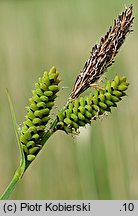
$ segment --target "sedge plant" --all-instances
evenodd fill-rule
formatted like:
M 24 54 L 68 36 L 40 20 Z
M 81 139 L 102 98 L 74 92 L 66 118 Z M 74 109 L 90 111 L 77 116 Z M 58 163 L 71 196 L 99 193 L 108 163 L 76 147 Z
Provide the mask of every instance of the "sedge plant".
M 41 76 L 35 85 L 35 89 L 32 92 L 32 96 L 29 100 L 29 104 L 27 107 L 27 113 L 23 122 L 21 132 L 18 132 L 18 128 L 16 119 L 11 100 L 8 91 L 7 92 L 13 120 L 16 135 L 20 151 L 20 163 L 18 169 L 17 169 L 13 178 L 1 197 L 1 199 L 8 199 L 10 195 L 29 166 L 35 159 L 37 155 L 51 136 L 57 131 L 61 130 L 68 134 L 78 134 L 80 128 L 95 121 L 106 113 L 110 113 L 113 107 L 117 107 L 118 102 L 120 102 L 125 95 L 129 84 L 125 76 L 116 75 L 113 80 L 108 80 L 99 87 L 96 83 L 108 67 L 111 66 L 118 51 L 124 41 L 126 36 L 131 31 L 131 26 L 133 21 L 132 12 L 132 6 L 130 6 L 114 21 L 114 25 L 109 30 L 105 36 L 101 40 L 99 44 L 93 47 L 90 57 L 85 64 L 83 68 L 78 75 L 75 82 L 70 96 L 62 109 L 58 110 L 57 114 L 50 124 L 48 123 L 51 119 L 51 111 L 55 103 L 58 91 L 60 90 L 59 85 L 61 80 L 59 77 L 59 71 L 57 71 L 55 67 L 52 67 L 49 72 L 45 71 L 42 77 Z M 83 96 L 81 94 L 90 87 L 96 89 L 92 92 Z

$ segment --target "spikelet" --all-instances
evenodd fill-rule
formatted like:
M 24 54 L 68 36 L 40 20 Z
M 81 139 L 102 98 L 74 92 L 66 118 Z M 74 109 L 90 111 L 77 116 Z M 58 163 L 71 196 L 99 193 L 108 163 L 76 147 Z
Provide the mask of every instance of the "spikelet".
M 58 96 L 56 95 L 59 90 L 59 86 L 58 85 L 60 81 L 59 77 L 58 79 L 59 73 L 54 66 L 49 72 L 44 72 L 43 78 L 39 78 L 39 82 L 35 84 L 36 89 L 32 91 L 33 96 L 29 100 L 30 104 L 27 108 L 27 112 L 26 119 L 23 123 L 23 126 L 21 132 L 20 139 L 24 152 L 26 160 L 26 167 L 33 161 L 40 150 L 41 150 L 42 146 L 40 143 L 45 131 L 46 124 L 47 124 L 50 118 L 49 115 L 52 108 L 54 104 L 54 100 Z
M 134 17 L 132 17 L 132 5 L 127 9 L 119 16 L 117 20 L 114 20 L 114 24 L 112 28 L 111 26 L 108 31 L 104 38 L 101 38 L 101 40 L 99 44 L 94 46 L 91 53 L 90 57 L 85 64 L 83 70 L 81 70 L 79 75 L 78 75 L 71 94 L 71 98 L 74 99 L 76 98 L 83 92 L 98 80 L 108 67 L 112 65 L 114 58 L 116 55 L 119 49 L 123 43 L 127 34 L 128 33 L 132 31 L 131 28 Z
M 79 128 L 86 125 L 87 124 L 91 124 L 91 120 L 95 120 L 103 115 L 104 113 L 111 112 L 111 107 L 116 107 L 118 102 L 120 101 L 122 97 L 126 95 L 125 92 L 127 89 L 129 84 L 127 83 L 126 78 L 127 77 L 120 77 L 116 75 L 114 79 L 115 80 L 110 81 L 108 80 L 104 87 L 103 85 L 103 90 L 96 90 L 95 93 L 91 93 L 87 96 L 81 97 L 74 100 L 71 99 L 66 108 L 67 109 L 58 112 L 57 120 L 58 120 L 57 126 L 57 130 L 62 130 L 66 132 L 66 133 L 79 132 Z

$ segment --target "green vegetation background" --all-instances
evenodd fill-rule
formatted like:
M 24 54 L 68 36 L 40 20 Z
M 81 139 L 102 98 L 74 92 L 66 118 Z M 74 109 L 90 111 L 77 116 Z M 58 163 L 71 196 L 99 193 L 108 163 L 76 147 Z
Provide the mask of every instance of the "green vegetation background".
M 0 135 L 1 139 L 0 144 L 0 194 L 5 189 L 12 177 L 19 162 L 19 153 L 12 123 L 6 92 L 6 87 L 9 89 L 13 102 L 19 125 L 23 122 L 25 114 L 25 107 L 28 103 L 28 98 L 31 97 L 31 92 L 38 77 L 42 76 L 44 70 L 49 70 L 54 64 L 60 72 L 61 70 L 62 86 L 68 87 L 61 91 L 57 100 L 57 104 L 60 109 L 63 106 L 70 93 L 76 77 L 82 67 L 89 56 L 91 48 L 105 34 L 115 18 L 123 11 L 125 7 L 133 3 L 135 19 L 134 22 L 134 32 L 128 36 L 125 43 L 116 58 L 115 64 L 109 69 L 106 75 L 107 78 L 113 78 L 116 73 L 127 76 L 130 83 L 128 94 L 118 105 L 118 109 L 113 109 L 112 113 L 107 117 L 92 123 L 92 126 L 82 130 L 79 136 L 75 137 L 69 136 L 62 132 L 57 132 L 49 140 L 47 144 L 29 168 L 25 175 L 10 198 L 13 199 L 138 199 L 138 107 L 138 96 L 137 92 L 138 84 L 137 66 L 138 62 L 137 58 L 138 48 L 138 19 L 137 21 L 138 2 L 133 0 L 120 1 L 120 0 L 113 1 L 106 0 L 102 1 L 92 0 L 28 0 L 10 1 L 0 1 Z

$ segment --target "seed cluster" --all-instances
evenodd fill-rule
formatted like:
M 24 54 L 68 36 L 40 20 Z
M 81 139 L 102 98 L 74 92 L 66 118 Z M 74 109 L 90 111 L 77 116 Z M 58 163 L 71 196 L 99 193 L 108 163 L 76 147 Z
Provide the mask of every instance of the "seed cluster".
M 116 107 L 117 102 L 121 101 L 121 97 L 126 95 L 125 92 L 127 89 L 129 84 L 127 83 L 126 78 L 124 76 L 120 78 L 120 77 L 116 75 L 113 81 L 107 81 L 107 82 L 103 88 L 103 90 L 96 90 L 95 93 L 91 93 L 87 96 L 81 97 L 79 99 L 71 100 L 68 104 L 65 110 L 61 111 L 58 112 L 58 117 L 57 115 L 58 121 L 57 126 L 57 130 L 63 130 L 67 133 L 72 133 L 73 131 L 78 132 L 79 127 L 84 126 L 91 123 L 91 120 L 96 119 L 102 115 L 107 111 L 107 112 L 111 112 L 111 107 Z
M 83 69 L 82 69 L 77 77 L 71 94 L 71 98 L 74 99 L 76 98 L 83 92 L 98 80 L 108 67 L 112 65 L 114 59 L 119 49 L 123 43 L 127 34 L 132 31 L 131 28 L 133 21 L 134 17 L 132 17 L 132 5 L 126 9 L 118 18 L 117 20 L 114 20 L 114 25 L 109 30 L 105 36 L 105 37 L 101 38 L 101 39 L 100 43 L 95 45 L 92 50 L 90 57 L 85 64 Z
M 115 76 L 114 80 L 106 82 L 106 85 L 92 93 L 83 97 L 78 98 L 80 94 L 88 88 L 97 81 L 104 72 L 113 62 L 113 60 L 117 53 L 120 47 L 123 43 L 127 34 L 131 31 L 131 26 L 133 22 L 132 11 L 132 6 L 131 6 L 123 12 L 114 23 L 113 27 L 110 28 L 105 37 L 101 39 L 100 43 L 95 45 L 92 50 L 90 57 L 86 63 L 83 69 L 77 77 L 76 81 L 73 88 L 72 92 L 67 104 L 63 109 L 64 110 L 59 111 L 55 120 L 51 125 L 48 131 L 64 130 L 67 134 L 74 132 L 79 133 L 79 127 L 84 126 L 91 123 L 91 121 L 96 119 L 105 113 L 111 111 L 111 107 L 115 107 L 117 103 L 121 100 L 121 97 L 126 96 L 125 92 L 128 88 L 128 84 L 125 77 Z M 30 104 L 27 108 L 27 113 L 21 132 L 20 139 L 23 149 L 25 155 L 26 163 L 26 168 L 35 158 L 38 153 L 41 149 L 43 145 L 44 138 L 46 125 L 50 119 L 49 115 L 52 108 L 59 89 L 58 85 L 60 81 L 59 77 L 59 73 L 54 66 L 49 72 L 44 72 L 43 78 L 39 78 L 39 82 L 35 84 L 36 89 L 32 91 L 32 98 L 29 99 Z
M 46 124 L 47 124 L 50 118 L 49 115 L 52 108 L 54 104 L 54 101 L 57 96 L 56 94 L 59 90 L 59 86 L 58 85 L 60 81 L 58 77 L 59 73 L 54 66 L 49 72 L 44 72 L 43 78 L 39 78 L 39 82 L 35 84 L 36 89 L 32 91 L 32 98 L 29 99 L 30 104 L 27 108 L 27 112 L 26 119 L 23 124 L 22 130 L 21 131 L 20 140 L 22 144 L 26 159 L 28 163 L 34 160 L 36 155 L 40 150 L 43 147 L 39 144 L 44 134 Z

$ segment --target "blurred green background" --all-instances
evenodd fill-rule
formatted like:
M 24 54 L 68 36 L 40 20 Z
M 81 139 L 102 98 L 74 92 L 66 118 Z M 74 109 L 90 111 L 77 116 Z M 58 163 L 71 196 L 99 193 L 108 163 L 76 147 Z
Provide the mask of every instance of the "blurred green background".
M 12 0 L 1 0 L 0 3 L 0 135 L 1 139 L 0 146 L 0 194 L 5 189 L 12 177 L 19 163 L 19 152 L 11 118 L 10 111 L 6 94 L 6 88 L 9 89 L 13 102 L 19 125 L 24 121 L 25 112 L 25 107 L 28 103 L 28 99 L 31 95 L 31 91 L 34 87 L 34 83 L 37 82 L 38 77 L 42 76 L 44 70 L 49 70 L 54 64 L 60 72 L 61 70 L 62 86 L 67 87 L 59 93 L 57 100 L 57 105 L 59 109 L 63 106 L 71 91 L 75 79 L 90 54 L 91 47 L 94 46 L 107 31 L 115 18 L 128 6 L 132 3 L 134 7 L 134 32 L 128 36 L 124 44 L 116 58 L 115 64 L 109 69 L 106 75 L 107 78 L 113 78 L 115 74 L 126 75 L 130 83 L 128 94 L 118 105 L 118 109 L 113 109 L 112 114 L 100 120 L 93 122 L 92 126 L 82 129 L 80 134 L 76 137 L 69 136 L 62 132 L 55 133 L 49 140 L 36 159 L 29 168 L 15 190 L 10 199 L 138 199 L 138 100 L 137 88 L 138 78 L 137 72 L 138 34 L 138 22 L 137 17 L 138 5 L 138 1 L 120 0 L 113 1 L 106 0 L 102 1 L 92 0 Z M 53 111 L 56 113 L 57 109 Z

